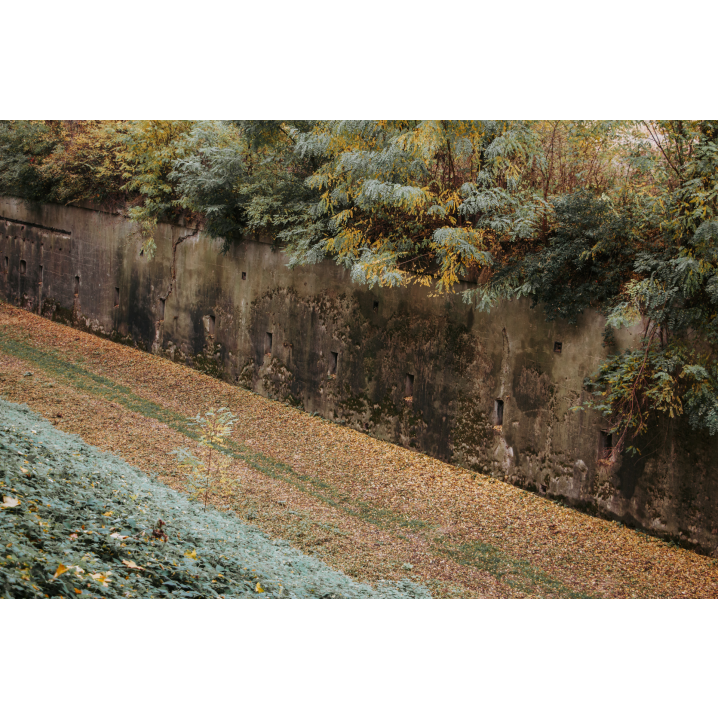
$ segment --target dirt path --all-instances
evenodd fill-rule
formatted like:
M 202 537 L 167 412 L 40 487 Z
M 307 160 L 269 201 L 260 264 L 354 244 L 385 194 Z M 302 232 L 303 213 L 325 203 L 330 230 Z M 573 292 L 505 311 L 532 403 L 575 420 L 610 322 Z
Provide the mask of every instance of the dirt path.
M 86 442 L 110 451 L 175 488 L 182 489 L 184 480 L 172 450 L 196 443 L 189 418 L 214 406 L 227 406 L 239 416 L 229 448 L 239 489 L 222 502 L 275 538 L 283 538 L 360 581 L 411 578 L 428 586 L 437 597 L 718 597 L 718 561 L 679 548 L 611 522 L 584 515 L 533 494 L 342 427 L 146 353 L 104 340 L 4 304 L 0 306 L 0 397 L 24 403 L 54 421 L 61 430 L 79 434 Z

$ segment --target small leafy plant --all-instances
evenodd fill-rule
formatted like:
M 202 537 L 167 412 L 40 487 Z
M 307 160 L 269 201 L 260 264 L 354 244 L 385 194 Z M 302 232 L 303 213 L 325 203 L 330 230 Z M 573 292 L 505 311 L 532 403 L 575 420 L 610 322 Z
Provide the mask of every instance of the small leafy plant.
M 203 502 L 205 510 L 212 495 L 223 498 L 234 494 L 235 482 L 229 474 L 231 460 L 222 453 L 220 448 L 229 436 L 237 417 L 227 408 L 223 407 L 218 409 L 210 409 L 202 416 L 198 414 L 193 421 L 199 428 L 200 434 L 199 442 L 202 448 L 199 458 L 183 447 L 172 452 L 179 457 L 179 463 L 189 469 L 188 484 L 192 497 Z

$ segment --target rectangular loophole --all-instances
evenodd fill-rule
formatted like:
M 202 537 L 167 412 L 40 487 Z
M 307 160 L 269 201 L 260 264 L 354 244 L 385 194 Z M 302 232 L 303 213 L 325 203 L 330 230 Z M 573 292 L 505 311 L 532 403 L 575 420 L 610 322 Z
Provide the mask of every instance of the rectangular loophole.
M 247 275 L 245 271 L 244 270 L 241 274 L 241 276 L 242 280 L 246 280 Z
M 554 352 L 557 353 L 561 353 L 562 351 L 562 342 L 554 342 Z
M 43 284 L 43 265 L 39 265 L 39 277 L 38 284 L 41 285 Z
M 379 306 L 379 302 L 378 301 L 374 301 L 373 304 L 373 309 L 374 313 L 378 313 Z
M 215 334 L 216 326 L 216 319 L 215 315 L 211 315 L 210 314 L 208 323 L 209 331 L 210 334 L 213 335 Z
M 74 296 L 79 296 L 80 281 L 80 277 L 79 276 L 75 276 L 74 285 Z
M 272 333 L 268 332 L 267 331 L 265 338 L 265 354 L 271 354 L 272 350 L 273 338 Z
M 120 301 L 120 291 L 119 287 L 115 287 L 114 296 L 114 306 L 118 308 Z
M 599 441 L 599 458 L 604 459 L 608 459 L 611 457 L 613 446 L 613 434 L 606 431 L 601 431 Z
M 503 422 L 504 414 L 504 401 L 500 399 L 496 399 L 494 411 L 495 415 L 495 426 L 502 426 Z
M 338 352 L 333 352 L 333 350 L 330 354 L 330 374 L 336 374 L 338 365 Z
M 414 389 L 414 375 L 407 373 L 405 381 L 405 397 L 412 397 Z
M 166 300 L 164 298 L 160 298 L 159 303 L 159 314 L 160 314 L 159 318 L 160 320 L 164 320 L 165 316 L 165 304 Z
M 20 274 L 22 274 L 22 275 L 26 274 L 26 262 L 25 260 L 21 260 L 20 263 Z

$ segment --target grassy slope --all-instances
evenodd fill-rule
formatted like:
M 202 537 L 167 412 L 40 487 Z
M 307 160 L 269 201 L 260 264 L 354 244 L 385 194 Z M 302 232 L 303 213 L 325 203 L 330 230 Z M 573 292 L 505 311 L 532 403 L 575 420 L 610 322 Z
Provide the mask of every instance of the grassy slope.
M 175 598 L 210 597 L 270 598 L 397 598 L 428 597 L 426 590 L 408 582 L 398 585 L 383 582 L 376 590 L 355 582 L 316 559 L 270 539 L 232 514 L 207 509 L 138 471 L 117 457 L 99 451 L 76 437 L 59 431 L 28 408 L 0 400 L 0 493 L 6 506 L 0 516 L 0 538 L 6 554 L 0 558 L 0 595 L 7 598 L 60 597 L 152 597 Z M 153 529 L 160 518 L 165 521 L 166 541 L 153 537 Z
M 532 494 L 357 433 L 158 358 L 47 321 L 7 305 L 0 305 L 0 394 L 15 401 L 23 401 L 65 429 L 80 434 L 88 443 L 114 452 L 173 487 L 183 489 L 184 479 L 171 452 L 177 447 L 197 448 L 189 418 L 211 406 L 226 405 L 240 416 L 228 448 L 239 491 L 217 505 L 240 512 L 273 537 L 283 539 L 357 579 L 374 583 L 381 579 L 410 577 L 429 586 L 436 596 L 515 596 L 556 597 L 587 596 L 718 596 L 718 572 L 715 560 L 691 553 L 613 523 L 586 516 Z

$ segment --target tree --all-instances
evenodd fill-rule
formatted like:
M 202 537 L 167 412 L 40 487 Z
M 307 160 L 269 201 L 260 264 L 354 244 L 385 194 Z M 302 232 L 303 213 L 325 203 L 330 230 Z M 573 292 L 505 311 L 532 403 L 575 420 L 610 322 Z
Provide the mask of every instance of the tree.
M 188 479 L 188 489 L 193 498 L 203 500 L 205 510 L 211 497 L 216 497 L 225 501 L 234 497 L 236 486 L 229 474 L 230 459 L 221 452 L 221 447 L 229 436 L 236 417 L 229 409 L 224 408 L 206 410 L 204 417 L 198 414 L 193 421 L 199 429 L 201 450 L 199 458 L 184 448 L 173 451 L 178 457 L 179 463 L 191 470 Z

